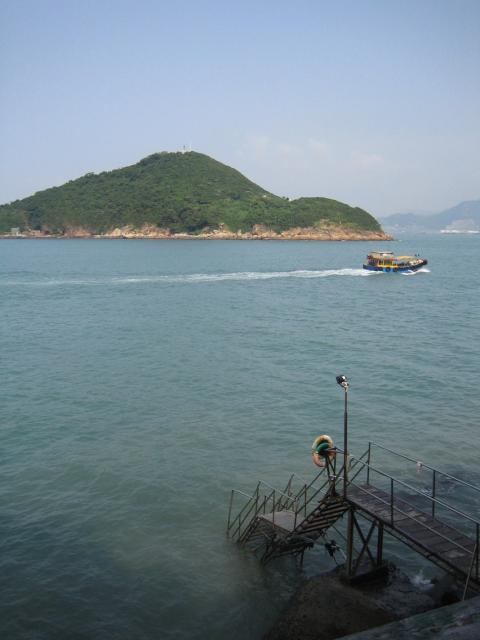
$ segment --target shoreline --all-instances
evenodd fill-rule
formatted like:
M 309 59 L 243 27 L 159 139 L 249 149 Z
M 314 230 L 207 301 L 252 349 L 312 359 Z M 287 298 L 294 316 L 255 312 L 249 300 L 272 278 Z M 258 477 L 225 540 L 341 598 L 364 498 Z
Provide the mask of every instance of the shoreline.
M 364 580 L 354 585 L 349 583 L 344 574 L 344 567 L 341 566 L 308 579 L 299 588 L 285 607 L 269 630 L 263 636 L 263 640 L 330 640 L 377 628 L 396 621 L 408 619 L 412 616 L 438 609 L 457 600 L 452 583 L 448 578 L 443 578 L 423 589 L 414 585 L 407 575 L 391 563 L 387 563 L 383 577 L 371 579 L 366 574 Z
M 366 231 L 362 232 L 345 229 L 327 230 L 293 229 L 278 233 L 267 231 L 240 232 L 236 233 L 224 231 L 217 231 L 198 234 L 178 233 L 172 233 L 162 230 L 151 230 L 117 229 L 109 233 L 103 234 L 94 234 L 79 230 L 74 230 L 61 234 L 34 232 L 28 232 L 14 235 L 10 234 L 0 234 L 0 240 L 56 239 L 98 239 L 121 240 L 135 239 L 156 240 L 222 240 L 293 241 L 297 240 L 310 241 L 394 241 L 393 237 L 383 232 Z

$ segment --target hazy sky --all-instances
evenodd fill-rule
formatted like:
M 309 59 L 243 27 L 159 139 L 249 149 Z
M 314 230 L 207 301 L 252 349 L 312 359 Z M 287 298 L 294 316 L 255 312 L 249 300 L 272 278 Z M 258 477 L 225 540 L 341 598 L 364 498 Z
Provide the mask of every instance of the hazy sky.
M 464 200 L 480 198 L 480 0 L 381 0 L 275 1 L 49 0 L 0 0 L 0 202 L 7 202 L 93 171 L 97 172 L 131 164 L 154 152 L 180 150 L 184 144 L 237 168 L 255 182 L 277 194 L 291 197 L 321 195 L 358 205 L 377 215 L 409 210 L 440 210 Z

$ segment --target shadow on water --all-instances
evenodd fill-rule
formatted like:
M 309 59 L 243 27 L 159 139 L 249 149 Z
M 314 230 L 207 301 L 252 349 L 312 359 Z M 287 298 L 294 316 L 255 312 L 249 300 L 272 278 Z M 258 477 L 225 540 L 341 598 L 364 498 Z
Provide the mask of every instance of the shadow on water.
M 261 566 L 256 557 L 226 540 L 222 526 L 211 527 L 214 548 L 204 548 L 196 538 L 194 527 L 179 535 L 177 524 L 171 523 L 171 533 L 145 536 L 145 522 L 137 536 L 125 530 L 125 524 L 112 522 L 110 531 L 106 521 L 101 532 L 87 517 L 73 520 L 60 515 L 46 515 L 30 523 L 20 514 L 3 518 L 0 527 L 0 553 L 2 560 L 0 618 L 0 635 L 5 638 L 51 640 L 69 638 L 81 640 L 112 638 L 122 639 L 181 638 L 231 638 L 260 637 L 293 593 L 305 574 L 293 559 L 287 558 L 266 567 Z M 248 615 L 253 607 L 267 610 L 261 617 Z M 228 565 L 219 565 L 218 556 L 228 557 Z M 179 544 L 190 559 L 178 556 Z M 202 573 L 210 563 L 210 575 Z

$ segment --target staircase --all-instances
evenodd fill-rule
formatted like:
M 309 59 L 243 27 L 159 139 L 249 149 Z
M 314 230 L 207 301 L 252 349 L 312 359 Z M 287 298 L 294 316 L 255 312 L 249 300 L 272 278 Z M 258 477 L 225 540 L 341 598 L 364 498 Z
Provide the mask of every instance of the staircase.
M 294 526 L 295 518 L 295 512 L 284 512 L 284 518 L 276 526 L 277 531 L 281 529 L 285 532 L 283 536 L 278 534 L 272 543 L 268 544 L 262 557 L 263 562 L 287 554 L 303 554 L 306 549 L 312 547 L 319 537 L 323 537 L 328 529 L 349 509 L 349 505 L 340 497 L 334 494 L 329 490 L 313 511 L 296 526 Z M 263 525 L 262 520 L 272 524 L 272 513 L 264 516 L 259 516 L 258 521 Z
M 346 558 L 347 575 L 354 576 L 362 558 L 368 556 L 373 567 L 381 566 L 384 530 L 433 563 L 464 581 L 464 598 L 468 588 L 480 590 L 480 520 L 477 514 L 480 487 L 371 441 L 366 451 L 358 458 L 348 455 L 348 474 L 344 474 L 343 464 L 337 471 L 337 457 L 326 458 L 326 465 L 309 484 L 293 473 L 282 492 L 260 480 L 251 495 L 232 489 L 228 518 L 227 535 L 236 542 L 260 555 L 262 562 L 287 554 L 303 556 L 306 549 L 312 547 L 345 513 L 349 511 Z M 394 457 L 396 468 L 399 460 L 407 466 L 401 477 L 396 477 L 372 464 L 372 448 Z M 422 469 L 432 477 L 430 490 L 406 481 L 409 477 L 416 477 Z M 355 561 L 353 543 L 355 531 L 363 545 Z M 445 495 L 440 492 L 444 480 L 455 488 L 455 493 Z M 357 519 L 357 514 L 370 524 L 370 530 L 364 535 Z M 376 553 L 372 554 L 370 546 L 375 528 L 377 532 Z M 465 503 L 468 490 L 470 506 Z M 239 510 L 233 517 L 234 507 Z M 336 453 L 343 453 L 337 448 Z
M 343 467 L 336 473 L 336 458 L 327 461 L 327 466 L 319 472 L 311 482 L 299 485 L 300 478 L 295 474 L 291 476 L 284 490 L 279 490 L 260 480 L 251 495 L 232 489 L 227 529 L 227 535 L 235 541 L 258 554 L 263 563 L 283 555 L 303 555 L 305 550 L 313 546 L 319 537 L 323 537 L 325 533 L 350 507 L 336 491 L 337 478 L 342 475 Z M 243 503 L 236 516 L 232 517 L 234 502 L 240 498 Z

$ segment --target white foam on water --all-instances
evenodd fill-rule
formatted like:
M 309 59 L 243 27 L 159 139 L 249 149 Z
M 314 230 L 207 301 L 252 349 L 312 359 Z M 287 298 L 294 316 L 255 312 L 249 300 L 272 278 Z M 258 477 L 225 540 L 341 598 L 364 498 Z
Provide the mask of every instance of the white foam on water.
M 430 273 L 430 270 L 424 267 L 414 271 L 406 271 L 402 272 L 401 271 L 402 275 L 406 275 L 409 276 L 418 274 L 423 273 Z
M 419 572 L 412 576 L 410 580 L 413 585 L 418 588 L 426 590 L 432 586 L 431 580 L 425 577 L 421 569 Z
M 381 274 L 381 272 L 368 271 L 360 268 L 344 268 L 342 269 L 318 270 L 304 270 L 269 272 L 242 272 L 202 274 L 168 275 L 137 276 L 75 280 L 77 279 L 31 281 L 6 281 L 0 282 L 0 286 L 52 287 L 57 286 L 87 286 L 120 285 L 156 283 L 201 283 L 231 281 L 251 281 L 292 278 L 307 279 L 323 278 L 333 276 L 362 277 Z
M 347 268 L 343 269 L 314 271 L 316 270 L 303 270 L 271 272 L 237 272 L 227 273 L 199 274 L 190 274 L 174 276 L 158 276 L 138 277 L 120 278 L 115 280 L 115 283 L 120 284 L 154 282 L 183 282 L 187 283 L 208 282 L 237 281 L 244 281 L 265 280 L 287 278 L 320 278 L 332 276 L 362 276 L 369 275 L 373 272 L 368 272 L 362 269 L 352 269 Z

